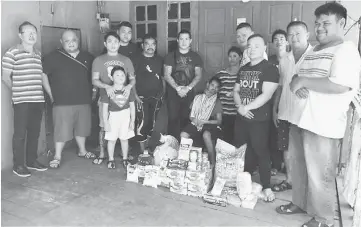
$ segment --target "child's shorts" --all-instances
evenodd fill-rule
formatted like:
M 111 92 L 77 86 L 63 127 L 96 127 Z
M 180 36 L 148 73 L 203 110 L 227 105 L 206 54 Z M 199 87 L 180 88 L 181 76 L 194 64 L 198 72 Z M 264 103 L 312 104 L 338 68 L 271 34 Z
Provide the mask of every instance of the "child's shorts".
M 115 141 L 119 138 L 121 140 L 127 140 L 135 136 L 134 131 L 135 130 L 130 129 L 130 122 L 131 124 L 130 115 L 130 108 L 119 111 L 111 112 L 110 111 L 109 118 L 110 130 L 109 132 L 105 132 L 105 140 L 114 141 Z

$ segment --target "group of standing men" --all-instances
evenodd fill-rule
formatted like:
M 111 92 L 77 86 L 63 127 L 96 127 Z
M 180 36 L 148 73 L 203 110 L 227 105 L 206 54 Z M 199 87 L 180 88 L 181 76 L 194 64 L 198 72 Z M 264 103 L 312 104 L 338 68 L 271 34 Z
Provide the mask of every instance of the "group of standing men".
M 60 167 L 61 153 L 65 142 L 75 137 L 79 147 L 79 157 L 94 158 L 93 164 L 101 164 L 105 158 L 105 140 L 120 139 L 123 153 L 123 165 L 127 165 L 128 139 L 133 136 L 126 130 L 118 130 L 115 134 L 109 132 L 109 127 L 108 110 L 120 111 L 129 106 L 131 111 L 127 116 L 131 126 L 136 117 L 132 111 L 133 102 L 143 111 L 144 125 L 140 134 L 146 139 L 152 132 L 154 115 L 158 103 L 167 92 L 169 127 L 168 132 L 176 138 L 202 136 L 213 166 L 215 162 L 214 142 L 221 126 L 224 139 L 238 147 L 247 143 L 245 170 L 252 173 L 258 164 L 265 202 L 276 199 L 270 185 L 271 169 L 270 134 L 272 118 L 277 131 L 277 150 L 284 151 L 284 160 L 287 172 L 286 180 L 273 187 L 274 192 L 293 188 L 292 203 L 278 207 L 277 212 L 283 214 L 306 212 L 315 218 L 302 225 L 306 227 L 319 226 L 324 227 L 333 225 L 335 198 L 335 181 L 340 140 L 344 136 L 346 125 L 346 113 L 355 90 L 359 88 L 359 77 L 361 62 L 357 48 L 349 42 L 343 41 L 343 32 L 347 17 L 347 10 L 339 3 L 326 3 L 315 10 L 315 34 L 319 44 L 313 47 L 308 42 L 309 35 L 308 26 L 302 21 L 290 21 L 286 31 L 278 30 L 271 37 L 278 52 L 269 58 L 265 55 L 266 43 L 261 35 L 254 34 L 250 24 L 242 23 L 237 26 L 237 41 L 240 47 L 232 47 L 228 52 L 229 66 L 210 79 L 203 94 L 195 95 L 194 88 L 201 79 L 203 64 L 199 55 L 190 49 L 192 39 L 189 31 L 183 30 L 177 35 L 178 49 L 168 54 L 163 60 L 156 55 L 156 39 L 148 34 L 143 38 L 142 52 L 131 42 L 132 26 L 129 22 L 122 22 L 116 32 L 110 32 L 104 37 L 105 53 L 94 60 L 89 53 L 79 50 L 79 39 L 73 31 L 68 30 L 62 34 L 61 41 L 63 48 L 53 52 L 42 61 L 40 53 L 34 47 L 37 35 L 37 27 L 26 21 L 19 28 L 21 43 L 7 51 L 3 58 L 3 81 L 12 89 L 14 109 L 14 135 L 13 139 L 14 159 L 14 173 L 20 176 L 31 176 L 28 168 L 43 171 L 47 169 L 37 161 L 37 144 L 44 99 L 43 87 L 53 103 L 54 139 L 56 143 L 54 159 L 50 163 L 50 168 Z M 99 109 L 100 127 L 100 152 L 98 156 L 85 150 L 85 139 L 90 133 L 91 103 L 100 89 Z M 114 168 L 114 143 L 108 143 L 108 168 Z M 121 80 L 123 73 L 127 81 L 119 86 L 113 86 Z M 121 92 L 122 98 L 116 99 Z M 291 51 L 287 51 L 289 44 Z

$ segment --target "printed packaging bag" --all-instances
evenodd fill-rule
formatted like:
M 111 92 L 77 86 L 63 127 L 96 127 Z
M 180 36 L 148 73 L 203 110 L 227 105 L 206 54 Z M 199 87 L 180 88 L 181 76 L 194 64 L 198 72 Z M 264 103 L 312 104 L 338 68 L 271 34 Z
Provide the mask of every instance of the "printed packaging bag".
M 247 146 L 246 144 L 242 145 L 241 147 L 237 149 L 232 145 L 222 140 L 218 139 L 216 145 L 216 169 L 215 173 L 217 178 L 220 178 L 226 180 L 225 186 L 236 187 L 237 174 L 244 171 L 244 157 Z
M 126 181 L 131 182 L 138 183 L 138 179 L 139 171 L 137 167 L 137 165 L 128 165 L 127 168 L 127 177 Z
M 151 165 L 147 165 L 149 166 L 145 166 L 145 175 L 143 183 L 144 186 L 149 186 L 155 188 L 157 188 L 158 182 L 159 184 L 159 174 L 160 168 L 157 166 Z
M 189 154 L 192 147 L 193 141 L 192 139 L 188 138 L 181 138 L 181 141 L 179 150 L 178 155 L 178 159 L 182 160 L 189 161 Z
M 188 170 L 197 171 L 201 171 L 202 169 L 202 148 L 196 147 L 192 147 L 189 152 L 189 159 L 188 166 Z

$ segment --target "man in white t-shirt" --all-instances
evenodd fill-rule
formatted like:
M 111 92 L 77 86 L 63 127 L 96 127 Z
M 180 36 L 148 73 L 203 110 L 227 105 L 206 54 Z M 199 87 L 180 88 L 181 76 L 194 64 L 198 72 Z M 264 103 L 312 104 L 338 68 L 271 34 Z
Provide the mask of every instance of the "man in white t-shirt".
M 309 91 L 306 99 L 295 99 L 291 119 L 289 149 L 296 149 L 292 165 L 292 178 L 298 180 L 293 182 L 293 190 L 292 203 L 278 207 L 277 212 L 284 214 L 306 212 L 314 218 L 301 226 L 306 227 L 316 226 L 321 227 L 333 226 L 336 201 L 336 190 L 335 179 L 341 140 L 344 136 L 347 122 L 347 111 L 354 95 L 359 85 L 359 74 L 361 70 L 361 61 L 360 56 L 355 45 L 350 42 L 343 41 L 347 14 L 347 10 L 340 4 L 332 2 L 324 4 L 315 10 L 315 33 L 319 44 L 308 52 L 300 66 L 298 75 L 294 76 L 289 87 L 294 94 L 300 89 L 305 88 Z
M 291 160 L 293 151 L 288 151 L 289 139 L 289 129 L 291 120 L 290 117 L 292 115 L 294 99 L 302 98 L 306 98 L 308 94 L 308 90 L 304 88 L 298 91 L 297 95 L 291 92 L 289 84 L 293 76 L 298 73 L 298 69 L 306 54 L 313 47 L 308 43 L 309 34 L 307 25 L 301 21 L 291 21 L 287 27 L 287 32 L 288 42 L 290 45 L 292 50 L 280 59 L 279 62 L 280 79 L 279 86 L 275 94 L 273 109 L 273 121 L 278 130 L 277 140 L 278 150 L 283 151 L 285 168 L 286 168 L 286 179 L 280 183 L 273 186 L 271 190 L 278 192 L 292 189 Z

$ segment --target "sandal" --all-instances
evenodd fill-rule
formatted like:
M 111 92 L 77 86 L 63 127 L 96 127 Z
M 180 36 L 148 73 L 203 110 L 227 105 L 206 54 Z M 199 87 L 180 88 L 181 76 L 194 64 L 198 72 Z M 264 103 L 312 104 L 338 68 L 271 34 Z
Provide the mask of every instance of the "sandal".
M 287 182 L 286 180 L 282 181 L 281 183 L 274 185 L 273 184 L 272 191 L 277 192 L 281 192 L 292 189 L 292 185 Z
M 80 157 L 88 159 L 92 159 L 96 158 L 96 155 L 94 153 L 90 152 L 86 152 L 84 155 L 78 154 L 78 157 Z
M 333 225 L 328 225 L 324 223 L 319 222 L 314 218 L 312 218 L 312 219 L 302 225 L 301 227 L 333 227 Z
M 127 165 L 128 167 L 129 163 L 128 159 L 123 159 L 123 162 L 122 162 L 124 169 L 128 170 L 127 169 Z
M 282 205 L 276 208 L 276 212 L 280 214 L 284 214 L 288 215 L 300 213 L 306 213 L 303 210 L 291 202 L 292 203 L 290 203 L 286 205 Z
M 60 166 L 60 160 L 58 159 L 53 159 L 53 160 L 49 162 L 49 167 L 55 169 L 59 168 Z
M 99 156 L 95 158 L 92 163 L 94 164 L 98 164 L 98 165 L 102 164 L 105 159 L 106 161 L 106 157 L 99 157 Z
M 107 162 L 108 169 L 115 169 L 116 168 L 115 163 L 115 161 L 113 160 Z
M 278 170 L 274 168 L 272 169 L 271 170 L 271 176 L 276 176 L 278 172 Z

